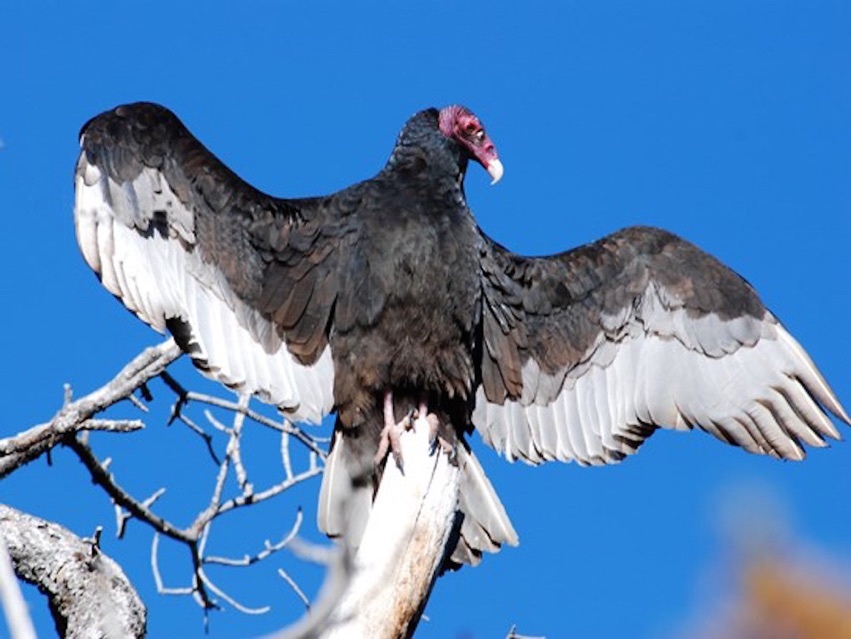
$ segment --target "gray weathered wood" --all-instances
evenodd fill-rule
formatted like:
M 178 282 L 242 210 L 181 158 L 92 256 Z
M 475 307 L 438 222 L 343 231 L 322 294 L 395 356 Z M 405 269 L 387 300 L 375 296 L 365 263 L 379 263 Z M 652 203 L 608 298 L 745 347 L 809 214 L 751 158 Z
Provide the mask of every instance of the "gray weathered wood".
M 145 636 L 146 622 L 146 608 L 119 566 L 95 546 L 94 542 L 81 539 L 63 527 L 0 504 L 0 531 L 17 574 L 26 581 L 37 585 L 49 597 L 51 610 L 60 635 L 68 639 L 114 639 Z
M 416 627 L 442 562 L 458 504 L 460 471 L 439 448 L 431 453 L 429 427 L 425 419 L 418 419 L 413 430 L 402 435 L 404 473 L 389 459 L 356 557 L 353 578 L 331 618 L 330 629 L 324 636 L 331 639 L 368 638 L 387 639 L 410 636 Z

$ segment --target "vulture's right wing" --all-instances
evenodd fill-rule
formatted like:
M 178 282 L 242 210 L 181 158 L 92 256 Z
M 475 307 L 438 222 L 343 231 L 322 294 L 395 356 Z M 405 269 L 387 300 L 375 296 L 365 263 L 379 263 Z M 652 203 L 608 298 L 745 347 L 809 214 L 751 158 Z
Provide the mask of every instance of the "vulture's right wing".
M 167 327 L 201 370 L 233 388 L 258 395 L 284 409 L 295 419 L 317 422 L 333 407 L 333 364 L 328 341 L 329 318 L 337 290 L 336 260 L 346 245 L 349 229 L 345 216 L 324 210 L 323 200 L 289 201 L 270 197 L 245 183 L 205 148 L 170 111 L 156 104 L 140 103 L 116 108 L 91 120 L 81 131 L 81 151 L 76 170 L 76 226 L 78 242 L 87 263 L 97 274 L 105 287 L 143 320 L 162 333 Z

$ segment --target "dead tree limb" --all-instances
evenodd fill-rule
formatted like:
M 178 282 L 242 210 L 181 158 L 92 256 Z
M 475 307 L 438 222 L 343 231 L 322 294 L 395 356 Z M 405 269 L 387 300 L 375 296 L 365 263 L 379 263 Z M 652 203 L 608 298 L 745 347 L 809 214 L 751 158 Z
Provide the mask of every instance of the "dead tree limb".
M 117 430 L 126 431 L 142 428 L 141 422 L 131 421 L 93 420 L 92 417 L 119 401 L 128 397 L 146 382 L 162 372 L 166 366 L 179 357 L 181 352 L 173 340 L 169 339 L 155 347 L 148 348 L 127 365 L 108 383 L 77 401 L 67 401 L 60 411 L 49 422 L 35 426 L 15 436 L 0 440 L 0 479 L 19 467 L 35 459 L 51 449 L 66 438 L 84 430 Z
M 224 457 L 213 456 L 218 466 L 218 479 L 209 504 L 188 527 L 177 526 L 154 513 L 153 504 L 161 492 L 140 501 L 121 488 L 107 464 L 96 457 L 83 430 L 132 430 L 142 426 L 136 421 L 94 419 L 97 414 L 141 388 L 181 354 L 172 339 L 157 346 L 146 350 L 103 387 L 75 402 L 68 397 L 54 419 L 0 442 L 0 478 L 60 443 L 75 452 L 91 473 L 92 479 L 112 497 L 119 514 L 119 530 L 130 516 L 146 523 L 157 531 L 152 548 L 156 576 L 156 544 L 160 534 L 189 547 L 193 565 L 193 582 L 180 593 L 193 594 L 206 611 L 216 606 L 215 596 L 246 612 L 262 612 L 241 605 L 214 584 L 204 570 L 206 564 L 239 562 L 207 557 L 203 548 L 213 520 L 230 511 L 268 499 L 321 472 L 317 461 L 325 456 L 317 440 L 285 421 L 278 423 L 252 411 L 246 398 L 228 402 L 176 388 L 179 400 L 172 417 L 183 418 L 182 411 L 189 400 L 232 411 L 234 424 L 227 426 L 208 413 L 208 421 L 229 438 Z M 393 462 L 387 465 L 360 548 L 354 558 L 347 552 L 345 579 L 330 579 L 335 586 L 308 617 L 306 636 L 339 637 L 409 637 L 414 632 L 442 563 L 457 512 L 460 472 L 440 447 L 432 448 L 429 423 L 419 419 L 414 430 L 402 436 L 404 473 Z M 91 605 L 63 604 L 76 591 L 63 580 L 77 577 L 63 556 L 77 558 L 77 570 L 89 570 L 96 580 L 103 571 L 121 571 L 99 551 L 96 543 L 85 543 L 60 527 L 5 508 L 0 515 L 30 523 L 11 526 L 0 519 L 0 525 L 19 575 L 47 591 L 60 631 L 72 637 L 140 636 L 144 631 L 144 607 L 127 584 L 141 612 L 141 624 L 127 629 L 111 610 L 113 604 L 94 610 Z M 248 478 L 239 447 L 246 417 L 280 432 L 284 480 L 260 490 Z M 47 554 L 61 565 L 27 572 L 26 566 L 36 559 L 22 554 L 26 548 L 40 556 L 39 545 L 16 532 L 31 528 L 56 539 L 69 537 L 68 552 Z M 306 446 L 310 458 L 307 469 L 295 473 L 289 458 L 289 437 Z M 298 531 L 300 516 L 292 532 L 280 544 L 269 544 L 255 556 L 257 561 L 288 545 Z M 99 634 L 72 634 L 79 614 L 91 614 L 80 627 L 95 628 Z M 236 483 L 237 493 L 226 498 L 222 488 L 230 475 Z M 248 565 L 256 560 L 248 556 Z
M 393 462 L 387 463 L 361 544 L 355 557 L 352 580 L 329 619 L 332 630 L 323 636 L 328 639 L 357 638 L 395 639 L 413 635 L 443 560 L 457 510 L 460 481 L 460 470 L 439 447 L 432 447 L 429 424 L 425 419 L 418 419 L 415 429 L 402 435 L 404 473 Z
M 205 570 L 206 564 L 221 564 L 227 561 L 219 556 L 210 561 L 205 552 L 205 542 L 214 520 L 238 509 L 249 507 L 273 498 L 296 485 L 319 475 L 323 468 L 316 463 L 315 443 L 311 442 L 308 467 L 297 474 L 292 473 L 271 486 L 255 489 L 254 484 L 248 481 L 247 474 L 237 481 L 240 493 L 225 500 L 224 487 L 232 467 L 241 464 L 240 441 L 243 421 L 247 412 L 233 411 L 234 427 L 217 424 L 229 437 L 226 454 L 220 464 L 212 496 L 208 504 L 188 526 L 180 526 L 154 512 L 152 503 L 163 493 L 159 491 L 145 500 L 134 497 L 118 481 L 112 471 L 113 465 L 109 466 L 98 458 L 89 444 L 80 437 L 68 437 L 63 444 L 75 453 L 90 473 L 93 483 L 101 487 L 112 500 L 119 512 L 119 531 L 131 517 L 148 525 L 157 532 L 152 543 L 152 566 L 159 591 L 163 594 L 192 595 L 205 611 L 218 608 L 216 596 L 244 613 L 258 614 L 268 610 L 267 606 L 251 607 L 241 604 L 215 584 Z M 189 550 L 192 567 L 191 586 L 175 588 L 164 586 L 158 572 L 158 550 L 160 534 L 184 546 Z M 283 543 L 275 544 L 267 543 L 266 548 L 243 565 L 250 565 L 284 548 L 300 530 L 302 516 L 299 510 L 293 529 Z M 287 438 L 290 434 L 282 429 L 281 437 Z M 291 469 L 291 461 L 283 465 Z M 231 566 L 239 563 L 231 560 Z
M 107 639 L 144 636 L 146 627 L 146 608 L 119 566 L 99 549 L 96 540 L 83 540 L 63 527 L 0 504 L 0 533 L 7 548 L 16 572 L 23 579 L 38 586 L 48 597 L 51 611 L 60 635 L 70 639 Z
M 160 587 L 161 592 L 192 595 L 207 612 L 218 607 L 217 598 L 244 612 L 257 613 L 267 610 L 269 606 L 251 607 L 242 605 L 215 583 L 205 569 L 208 564 L 251 565 L 286 547 L 300 529 L 302 518 L 299 510 L 293 529 L 285 539 L 276 543 L 266 542 L 264 548 L 253 555 L 244 554 L 242 563 L 222 557 L 206 558 L 205 546 L 214 520 L 231 512 L 274 498 L 297 484 L 319 475 L 323 471 L 318 461 L 325 455 L 318 441 L 282 419 L 277 422 L 252 410 L 247 397 L 239 397 L 236 403 L 184 390 L 164 369 L 181 354 L 173 339 L 169 339 L 159 345 L 145 350 L 126 366 L 111 380 L 95 391 L 73 402 L 67 385 L 64 404 L 52 419 L 12 437 L 0 440 L 0 478 L 52 449 L 58 444 L 75 453 L 90 473 L 93 481 L 107 493 L 114 503 L 119 537 L 131 519 L 145 523 L 156 531 L 152 548 L 154 575 L 158 577 L 156 549 L 160 534 L 188 548 L 192 569 L 190 586 L 180 589 Z M 182 413 L 190 401 L 228 411 L 232 414 L 233 425 L 225 425 L 205 410 L 208 421 L 228 437 L 224 457 L 215 454 L 212 436 L 198 424 L 194 429 L 204 437 L 218 471 L 214 493 L 209 503 L 188 526 L 178 525 L 158 514 L 154 504 L 166 491 L 162 488 L 145 498 L 139 498 L 124 489 L 112 473 L 122 465 L 99 459 L 89 442 L 88 432 L 92 430 L 127 432 L 143 428 L 143 423 L 137 420 L 103 419 L 98 414 L 126 398 L 144 412 L 148 408 L 132 395 L 138 389 L 146 401 L 153 401 L 144 384 L 158 376 L 163 377 L 178 396 L 172 415 L 188 422 L 188 417 Z M 252 483 L 242 459 L 240 444 L 247 419 L 279 432 L 284 477 L 274 482 Z M 295 437 L 306 449 L 307 468 L 294 472 L 287 439 Z M 51 575 L 43 571 L 32 575 L 18 573 L 24 579 L 52 579 Z M 237 491 L 224 489 L 229 476 L 235 479 Z M 39 585 L 46 594 L 52 592 L 51 581 Z

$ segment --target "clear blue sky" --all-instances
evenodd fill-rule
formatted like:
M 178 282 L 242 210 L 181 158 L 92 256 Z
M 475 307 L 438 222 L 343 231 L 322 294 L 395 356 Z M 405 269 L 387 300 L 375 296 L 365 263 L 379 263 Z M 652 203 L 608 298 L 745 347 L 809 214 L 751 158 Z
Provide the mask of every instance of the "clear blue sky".
M 851 408 L 849 242 L 851 235 L 851 5 L 843 2 L 601 2 L 586 0 L 559 4 L 468 2 L 434 8 L 422 3 L 244 3 L 237 9 L 225 3 L 7 3 L 0 14 L 0 210 L 5 224 L 1 266 L 4 436 L 45 420 L 59 408 L 65 381 L 80 395 L 93 389 L 158 336 L 130 315 L 102 289 L 78 255 L 72 224 L 72 177 L 79 128 L 88 118 L 119 103 L 143 99 L 161 102 L 176 111 L 198 137 L 249 182 L 272 193 L 291 196 L 325 193 L 370 176 L 381 167 L 405 118 L 422 107 L 460 102 L 472 108 L 488 127 L 507 169 L 502 184 L 489 188 L 487 175 L 473 166 L 466 182 L 469 202 L 484 230 L 517 251 L 544 254 L 583 243 L 632 223 L 662 226 L 693 240 L 743 274 L 814 358 L 846 406 Z M 839 565 L 851 563 L 851 443 L 839 443 L 797 465 L 753 457 L 702 434 L 658 433 L 639 454 L 618 466 L 595 470 L 556 464 L 536 469 L 505 463 L 475 439 L 474 443 L 520 534 L 522 545 L 439 580 L 419 637 L 503 637 L 512 623 L 523 633 L 563 637 L 672 637 L 692 635 L 693 620 L 723 601 L 726 582 L 715 573 L 727 553 L 721 524 L 732 505 L 751 514 L 732 518 L 739 527 L 770 527 L 773 510 L 784 511 L 798 543 Z M 123 542 L 113 538 L 112 511 L 68 452 L 57 451 L 52 469 L 42 460 L 0 483 L 0 500 L 64 524 L 82 536 L 105 524 L 104 549 L 123 564 L 149 606 L 151 637 L 203 636 L 200 613 L 190 599 L 157 597 L 149 567 L 150 531 L 136 524 Z M 171 515 L 202 505 L 211 470 L 192 466 L 199 445 L 179 431 L 155 422 L 144 435 L 96 437 L 97 452 L 113 455 L 120 478 L 142 493 L 169 482 L 181 467 L 197 492 L 173 490 L 162 504 Z M 274 605 L 273 613 L 252 619 L 230 610 L 212 616 L 210 638 L 243 637 L 270 631 L 299 615 L 298 602 L 274 577 L 245 579 L 229 572 L 218 580 L 245 603 Z M 233 554 L 255 551 L 261 539 L 278 537 L 290 525 L 294 503 L 303 503 L 311 536 L 317 481 L 287 501 L 264 506 L 262 518 L 236 521 L 221 542 Z M 188 574 L 181 554 L 167 570 L 175 583 Z M 307 588 L 315 588 L 321 575 L 314 569 L 303 575 Z M 48 628 L 44 606 L 35 609 L 40 629 Z M 274 560 L 298 573 L 297 562 L 283 556 Z M 189 384 L 198 377 L 186 368 L 181 378 Z

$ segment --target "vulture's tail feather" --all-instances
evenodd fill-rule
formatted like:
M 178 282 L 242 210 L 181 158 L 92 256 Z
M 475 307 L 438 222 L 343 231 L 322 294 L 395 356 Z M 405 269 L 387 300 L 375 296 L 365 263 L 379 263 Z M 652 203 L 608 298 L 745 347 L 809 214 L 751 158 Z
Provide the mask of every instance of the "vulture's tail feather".
M 476 566 L 481 560 L 482 552 L 497 553 L 502 544 L 518 545 L 519 540 L 504 507 L 481 466 L 466 442 L 460 437 L 457 443 L 458 463 L 462 471 L 459 500 L 459 508 L 462 518 L 457 544 L 449 556 L 451 562 L 458 564 L 465 563 Z
M 372 464 L 364 464 L 364 459 L 372 460 L 359 449 L 359 440 L 341 429 L 337 429 L 326 463 L 319 497 L 318 524 L 320 529 L 331 537 L 341 537 L 355 551 L 359 546 L 370 515 L 375 488 Z M 518 537 L 496 492 L 466 442 L 460 437 L 456 440 L 458 465 L 462 469 L 458 508 L 460 523 L 457 533 L 450 540 L 452 547 L 447 549 L 447 568 L 455 568 L 462 564 L 477 565 L 481 560 L 483 552 L 496 553 L 503 544 L 518 545 Z

